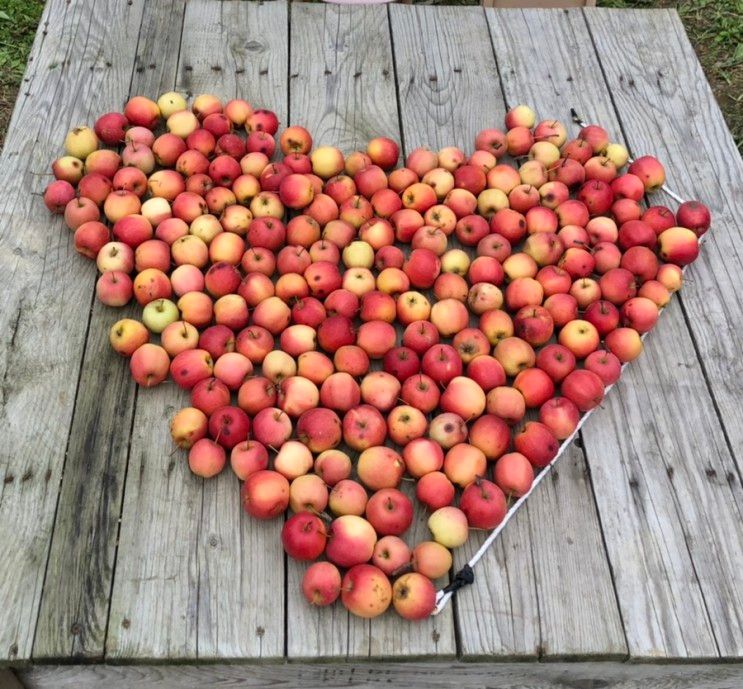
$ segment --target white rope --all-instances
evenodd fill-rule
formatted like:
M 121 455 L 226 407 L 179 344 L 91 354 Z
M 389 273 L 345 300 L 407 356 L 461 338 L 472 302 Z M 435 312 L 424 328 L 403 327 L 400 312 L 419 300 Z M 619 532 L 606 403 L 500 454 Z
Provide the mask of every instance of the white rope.
M 503 520 L 489 535 L 478 550 L 466 564 L 473 569 L 482 558 L 508 523 L 512 517 L 542 481 L 546 477 L 580 431 L 584 424 L 595 410 L 595 408 L 585 413 L 580 419 L 571 435 L 564 440 L 556 455 L 536 477 L 528 491 L 523 495 L 511 506 Z M 448 591 L 442 589 L 437 592 L 436 601 L 436 607 L 432 614 L 437 615 L 445 608 L 455 591 Z M 685 203 L 683 199 L 664 185 L 660 188 L 680 204 Z M 587 125 L 577 114 L 575 110 L 571 110 L 574 122 L 583 128 Z M 613 383 L 605 388 L 605 397 L 616 384 L 617 383 Z M 698 239 L 699 245 L 703 244 L 707 237 L 707 233 Z M 620 378 L 623 373 L 629 362 L 625 362 L 621 367 Z M 650 331 L 641 335 L 642 342 Z M 681 273 L 685 273 L 688 266 L 684 266 Z M 666 306 L 660 309 L 660 313 L 666 310 Z

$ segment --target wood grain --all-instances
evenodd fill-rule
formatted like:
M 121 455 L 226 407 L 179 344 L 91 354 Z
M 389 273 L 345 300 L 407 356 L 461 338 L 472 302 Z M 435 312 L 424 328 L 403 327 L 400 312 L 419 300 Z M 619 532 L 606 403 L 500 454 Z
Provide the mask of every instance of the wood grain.
M 199 551 L 198 657 L 203 659 L 220 658 L 272 658 L 284 656 L 284 558 L 279 545 L 281 525 L 277 519 L 267 524 L 251 518 L 241 508 L 238 479 L 228 468 L 216 479 L 204 482 Z M 189 3 L 183 35 L 182 66 L 179 76 L 179 87 L 195 94 L 213 92 L 226 100 L 235 97 L 245 98 L 256 107 L 267 107 L 275 112 L 281 122 L 286 122 L 288 114 L 287 91 L 288 47 L 287 24 L 287 4 L 280 2 L 258 3 L 224 2 L 220 4 L 203 0 Z
M 445 7 L 435 8 L 389 6 L 393 36 L 403 139 L 408 152 L 419 146 L 429 146 L 435 150 L 443 146 L 456 145 L 466 151 L 471 150 L 477 132 L 494 121 L 501 121 L 505 111 L 498 83 L 498 74 L 492 53 L 480 48 L 490 42 L 481 9 Z M 534 574 L 527 522 L 522 517 L 504 534 L 492 557 L 483 559 L 474 585 L 458 594 L 455 607 L 461 653 L 470 656 L 499 654 L 508 657 L 536 655 L 539 643 L 538 612 L 534 586 Z M 473 532 L 469 540 L 455 556 L 455 571 L 467 561 L 484 540 L 485 535 Z M 466 41 L 459 40 L 462 34 L 470 38 Z M 491 84 L 484 90 L 482 84 Z
M 540 653 L 546 657 L 623 656 L 627 651 L 622 625 L 584 454 L 579 447 L 572 446 L 561 460 L 556 472 L 528 502 L 540 621 Z M 505 99 L 511 107 L 521 102 L 535 104 L 539 119 L 558 118 L 568 122 L 570 107 L 590 108 L 591 115 L 607 126 L 616 120 L 608 97 L 603 86 L 590 39 L 579 11 L 487 10 L 486 14 Z M 550 58 L 533 60 L 536 53 Z M 592 605 L 581 604 L 587 595 Z
M 346 153 L 361 148 L 374 136 L 387 135 L 399 140 L 399 126 L 389 26 L 386 7 L 359 7 L 328 5 L 299 4 L 292 6 L 291 23 L 292 54 L 290 89 L 291 122 L 306 125 L 318 143 L 336 142 Z M 390 614 L 369 622 L 351 616 L 340 606 L 322 610 L 309 609 L 301 594 L 300 583 L 305 567 L 289 560 L 288 565 L 287 598 L 287 652 L 289 657 L 369 656 L 374 657 L 452 655 L 456 652 L 451 614 L 413 626 L 400 624 L 396 615 Z M 421 529 L 425 531 L 425 512 L 418 508 L 414 527 L 405 536 L 411 544 L 415 543 Z
M 625 380 L 626 389 L 633 388 L 628 426 L 633 430 L 630 454 L 625 457 L 630 474 L 638 478 L 640 495 L 667 496 L 662 505 L 664 514 L 677 513 L 694 570 L 685 570 L 683 580 L 698 578 L 716 648 L 723 657 L 739 656 L 743 650 L 743 603 L 740 562 L 743 555 L 743 535 L 739 527 L 743 508 L 740 467 L 743 438 L 742 384 L 739 378 L 743 347 L 736 325 L 743 316 L 743 308 L 734 295 L 741 290 L 740 251 L 741 212 L 743 208 L 743 163 L 675 11 L 665 11 L 635 14 L 586 11 L 585 15 L 630 148 L 635 156 L 650 152 L 664 163 L 670 185 L 685 198 L 698 197 L 712 207 L 713 227 L 699 259 L 688 271 L 681 299 L 692 337 L 676 338 L 672 323 L 685 321 L 678 304 L 662 320 L 649 341 L 648 352 Z M 648 472 L 644 481 L 633 461 L 635 457 L 656 457 L 662 471 Z M 618 55 L 615 32 L 620 26 L 627 39 Z M 675 204 L 667 197 L 655 195 L 651 202 Z M 681 616 L 679 624 L 689 635 L 688 616 Z M 648 417 L 655 420 L 655 432 L 648 433 Z M 705 142 L 689 151 L 689 141 Z M 615 406 L 609 412 L 615 419 L 620 410 Z M 715 649 L 706 649 L 702 655 L 715 655 Z
M 114 658 L 255 658 L 282 655 L 284 646 L 283 599 L 283 559 L 278 547 L 279 524 L 262 525 L 241 514 L 238 480 L 229 471 L 206 483 L 191 474 L 181 452 L 173 455 L 167 428 L 170 417 L 189 397 L 167 385 L 139 395 L 136 409 L 131 465 L 127 480 L 121 539 L 112 603 L 107 651 Z M 260 4 L 195 1 L 186 5 L 176 88 L 192 93 L 211 92 L 225 100 L 238 96 L 273 107 L 281 119 L 286 119 L 286 77 L 287 71 L 286 4 L 278 3 Z
M 141 308 L 135 302 L 122 309 L 111 308 L 94 299 L 79 384 L 81 392 L 75 408 L 50 555 L 33 652 L 35 659 L 70 657 L 101 658 L 103 654 L 132 421 L 137 385 L 132 381 L 127 360 L 115 354 L 109 344 L 109 328 L 118 318 L 141 318 Z M 146 3 L 129 94 L 154 97 L 172 88 L 177 62 L 185 0 L 170 0 L 159 4 Z
M 0 629 L 0 660 L 27 659 L 31 652 L 78 382 L 95 275 L 94 266 L 76 254 L 68 231 L 59 218 L 50 216 L 40 197 L 50 179 L 49 163 L 62 153 L 62 143 L 68 128 L 93 121 L 100 112 L 120 107 L 127 95 L 137 45 L 126 37 L 138 33 L 143 11 L 141 0 L 126 4 L 112 0 L 94 3 L 54 1 L 46 5 L 0 160 L 0 178 L 4 191 L 0 207 L 0 272 L 3 287 L 0 304 L 0 415 L 5 433 L 0 458 L 0 536 L 4 555 L 0 560 L 0 599 L 5 609 Z
M 600 687 L 610 689 L 727 689 L 743 684 L 743 667 L 734 664 L 698 665 L 635 665 L 612 662 L 588 663 L 456 663 L 384 663 L 344 664 L 223 665 L 77 666 L 37 666 L 19 673 L 27 689 L 92 689 L 105 686 L 109 689 L 198 689 L 210 685 L 227 689 L 270 686 L 276 689 L 323 689 L 327 687 L 348 687 L 369 689 L 381 686 L 403 686 L 412 689 L 448 689 L 453 686 L 484 687 L 496 686 L 502 689 L 553 689 L 557 687 Z

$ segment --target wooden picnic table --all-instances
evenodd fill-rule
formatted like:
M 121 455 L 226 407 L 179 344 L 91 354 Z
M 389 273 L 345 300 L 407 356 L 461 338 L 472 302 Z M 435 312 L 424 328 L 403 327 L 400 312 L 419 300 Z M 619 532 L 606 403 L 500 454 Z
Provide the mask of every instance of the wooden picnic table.
M 351 6 L 222 0 L 48 0 L 2 153 L 0 168 L 0 662 L 0 681 L 32 687 L 198 687 L 219 680 L 230 686 L 365 686 L 382 682 L 416 687 L 481 686 L 608 686 L 741 687 L 743 667 L 729 662 L 743 658 L 743 337 L 742 262 L 743 164 L 675 10 L 496 10 L 479 7 Z M 655 153 L 664 163 L 674 190 L 709 204 L 715 217 L 710 238 L 646 347 L 556 469 L 507 528 L 468 588 L 439 616 L 413 625 L 390 614 L 369 622 L 352 617 L 342 608 L 310 609 L 297 590 L 303 567 L 285 559 L 277 543 L 280 524 L 251 521 L 240 510 L 237 479 L 230 472 L 202 482 L 172 450 L 167 421 L 188 396 L 171 385 L 137 391 L 125 362 L 110 350 L 106 332 L 120 313 L 94 300 L 95 267 L 74 252 L 69 232 L 39 199 L 67 130 L 123 105 L 130 93 L 154 96 L 172 90 L 242 98 L 277 111 L 282 123 L 302 123 L 320 143 L 334 143 L 348 152 L 381 133 L 403 141 L 403 147 L 457 145 L 469 151 L 477 130 L 501 123 L 508 104 L 531 103 L 542 116 L 568 120 L 571 106 L 627 144 L 633 154 Z M 456 559 L 461 566 L 482 541 L 475 535 Z

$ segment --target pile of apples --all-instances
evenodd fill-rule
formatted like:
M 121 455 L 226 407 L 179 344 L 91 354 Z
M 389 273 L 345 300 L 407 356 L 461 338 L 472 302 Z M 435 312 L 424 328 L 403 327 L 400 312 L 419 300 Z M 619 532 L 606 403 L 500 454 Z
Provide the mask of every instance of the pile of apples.
M 628 151 L 598 126 L 587 126 L 572 140 L 559 120 L 536 121 L 535 111 L 522 104 L 506 113 L 505 128 L 480 131 L 469 158 L 460 148 L 414 149 L 398 169 L 399 147 L 385 136 L 346 156 L 332 145 L 313 147 L 312 134 L 300 126 L 280 127 L 274 112 L 201 94 L 189 105 L 173 91 L 155 101 L 137 95 L 125 107 L 69 132 L 43 200 L 52 212 L 63 214 L 78 251 L 98 266 L 97 298 L 108 306 L 123 306 L 134 298 L 142 307 L 142 320 L 121 319 L 109 330 L 112 349 L 129 359 L 132 378 L 146 388 L 171 380 L 191 393 L 191 405 L 175 414 L 170 430 L 194 474 L 208 479 L 229 464 L 240 480 L 243 509 L 257 519 L 286 518 L 281 537 L 288 556 L 312 563 L 301 586 L 309 603 L 328 606 L 338 598 L 356 616 L 375 617 L 391 606 L 406 619 L 423 619 L 435 609 L 435 580 L 450 572 L 453 549 L 465 543 L 470 528 L 493 530 L 574 431 L 582 415 L 597 406 L 625 363 L 641 354 L 642 339 L 682 281 L 682 267 L 697 258 L 699 237 L 710 227 L 710 213 L 700 202 L 644 208 L 642 199 L 665 183 L 664 167 L 650 155 L 628 164 Z M 401 537 L 413 523 L 414 503 L 399 487 L 406 476 L 416 481 L 415 497 L 428 508 L 431 539 L 410 547 Z

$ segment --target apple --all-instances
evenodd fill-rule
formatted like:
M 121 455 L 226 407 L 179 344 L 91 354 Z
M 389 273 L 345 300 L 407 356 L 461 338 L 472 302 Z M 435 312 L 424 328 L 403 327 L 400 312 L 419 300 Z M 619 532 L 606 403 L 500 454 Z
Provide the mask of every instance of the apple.
M 490 342 L 483 332 L 476 328 L 464 328 L 455 334 L 452 340 L 452 344 L 459 354 L 464 364 L 469 364 L 478 357 L 488 355 L 490 348 Z
M 296 436 L 303 443 L 314 453 L 319 453 L 335 447 L 340 443 L 342 436 L 342 427 L 340 419 L 334 411 L 324 408 L 316 408 L 305 411 L 299 418 L 296 425 Z
M 360 481 L 368 488 L 374 492 L 385 488 L 395 488 L 399 485 L 405 470 L 405 463 L 400 455 L 391 448 L 383 446 L 373 446 L 362 451 L 357 462 L 357 473 Z
M 639 296 L 631 299 L 624 303 L 621 308 L 620 313 L 623 325 L 630 327 L 642 334 L 647 332 L 652 329 L 657 321 L 659 313 L 657 305 L 651 300 L 645 297 Z
M 125 318 L 118 321 L 111 326 L 109 333 L 109 340 L 114 351 L 123 356 L 130 356 L 141 346 L 149 341 L 149 332 L 145 326 L 140 322 L 133 319 Z
M 157 385 L 166 379 L 170 364 L 170 359 L 165 349 L 158 345 L 150 343 L 144 343 L 133 352 L 130 359 L 130 370 L 133 378 L 141 387 L 151 387 Z
M 178 411 L 171 421 L 170 429 L 171 435 L 176 446 L 182 449 L 190 449 L 194 443 L 206 436 L 208 420 L 206 415 L 201 411 L 192 407 L 187 407 Z
M 361 324 L 357 330 L 356 339 L 356 344 L 364 350 L 371 359 L 380 359 L 395 346 L 397 335 L 394 326 L 390 323 L 380 320 L 373 320 Z
M 214 440 L 227 449 L 230 450 L 238 444 L 246 440 L 250 429 L 250 420 L 243 410 L 237 407 L 227 405 L 216 410 L 209 416 L 209 431 L 210 435 Z
M 487 402 L 486 407 L 488 413 L 496 416 L 504 420 L 507 424 L 512 425 L 516 424 L 524 417 L 526 410 L 526 404 L 523 396 L 519 391 L 512 387 L 508 386 L 499 386 L 489 391 L 486 398 Z
M 507 497 L 520 497 L 529 491 L 534 479 L 534 469 L 528 458 L 519 452 L 512 452 L 502 455 L 496 462 L 493 472 L 494 481 Z
M 274 459 L 274 469 L 291 481 L 308 473 L 313 466 L 313 457 L 311 452 L 305 445 L 298 441 L 294 440 L 288 440 L 281 445 Z
M 67 182 L 74 187 L 79 182 L 83 175 L 84 170 L 83 161 L 73 156 L 63 156 L 52 163 L 51 168 L 56 180 Z M 68 189 L 63 184 L 61 188 Z M 74 197 L 71 194 L 68 200 Z
M 463 376 L 458 376 L 450 380 L 440 399 L 440 406 L 443 411 L 457 414 L 467 422 L 478 417 L 485 411 L 486 402 L 485 393 L 475 381 Z
M 265 447 L 260 443 L 254 440 L 245 440 L 233 446 L 230 456 L 230 463 L 233 470 L 236 475 L 241 481 L 245 481 L 250 475 L 268 468 L 268 453 Z
M 524 126 L 519 126 L 510 127 L 506 133 L 506 144 L 508 154 L 514 157 L 526 156 L 534 143 L 534 137 L 530 129 Z
M 96 283 L 96 295 L 100 302 L 108 306 L 118 307 L 123 306 L 131 300 L 133 295 L 133 284 L 131 278 L 126 273 L 119 271 L 106 271 L 98 279 Z
M 455 488 L 453 484 L 443 472 L 435 471 L 426 474 L 419 478 L 416 485 L 416 497 L 421 502 L 430 510 L 434 511 L 438 509 L 452 504 L 455 496 Z
M 423 374 L 416 374 L 406 379 L 401 388 L 400 395 L 401 399 L 407 404 L 412 406 L 424 413 L 430 413 L 439 405 L 440 393 L 435 382 L 430 376 Z
M 210 478 L 220 473 L 226 464 L 226 453 L 224 448 L 213 440 L 206 438 L 202 438 L 194 443 L 191 447 L 188 454 L 189 468 L 194 474 L 203 478 Z
M 676 219 L 679 226 L 692 230 L 698 237 L 702 236 L 709 228 L 711 223 L 711 215 L 709 209 L 703 204 L 695 200 L 683 202 L 678 208 L 676 214 Z
M 624 268 L 633 273 L 638 283 L 643 283 L 653 279 L 656 277 L 659 265 L 659 260 L 653 251 L 645 246 L 632 246 L 625 251 L 620 260 L 620 267 Z
M 396 571 L 409 565 L 411 557 L 411 550 L 403 540 L 397 536 L 391 535 L 387 535 L 379 539 L 375 546 L 371 562 L 389 576 L 393 576 Z
M 546 372 L 555 383 L 559 383 L 563 378 L 575 368 L 576 364 L 576 358 L 572 351 L 566 347 L 560 344 L 549 344 L 538 351 L 536 362 L 538 368 Z
M 639 356 L 643 348 L 642 341 L 638 332 L 630 327 L 619 327 L 606 335 L 605 342 L 607 349 L 619 359 L 623 363 L 633 360 Z
M 95 135 L 105 144 L 109 146 L 114 146 L 118 145 L 124 141 L 125 131 L 129 124 L 128 120 L 123 113 L 115 112 L 109 112 L 99 117 L 96 121 L 94 127 Z
M 332 361 L 337 373 L 346 373 L 352 376 L 363 376 L 369 371 L 370 361 L 368 354 L 362 348 L 355 345 L 344 345 L 336 350 Z
M 421 437 L 414 439 L 403 447 L 402 456 L 408 473 L 415 478 L 419 478 L 429 473 L 438 471 L 443 467 L 444 455 L 442 448 L 437 443 L 430 439 Z
M 628 172 L 637 176 L 643 183 L 647 192 L 654 192 L 665 183 L 665 170 L 659 161 L 655 158 L 651 156 L 643 156 L 633 161 L 628 168 Z
M 474 482 L 477 478 L 485 475 L 487 470 L 487 459 L 483 451 L 476 447 L 465 443 L 459 443 L 450 448 L 446 454 L 444 460 L 443 471 L 452 483 L 463 488 Z
M 353 514 L 345 514 L 333 519 L 328 529 L 328 539 L 326 547 L 326 557 L 335 564 L 341 567 L 350 568 L 356 565 L 368 562 L 371 558 L 377 541 L 377 536 L 371 524 L 361 517 Z
M 391 349 L 387 352 L 383 359 L 383 367 L 386 372 L 391 374 L 398 380 L 403 383 L 409 378 L 420 372 L 420 359 L 417 353 L 409 347 L 402 346 Z
M 274 518 L 284 513 L 289 503 L 290 486 L 286 478 L 276 471 L 266 470 L 260 470 L 247 477 L 241 488 L 242 505 L 246 512 L 257 519 L 265 520 Z
M 431 308 L 430 315 L 430 320 L 436 327 L 442 337 L 450 337 L 467 327 L 469 320 L 469 314 L 466 306 L 461 302 L 456 299 L 447 298 L 436 302 Z M 497 287 L 491 286 L 497 290 Z
M 363 404 L 349 410 L 344 416 L 342 424 L 343 439 L 350 448 L 360 451 L 383 443 L 387 435 L 387 427 L 384 417 L 374 406 Z
M 74 198 L 68 202 L 64 209 L 63 215 L 66 224 L 70 230 L 76 230 L 84 223 L 92 221 L 98 221 L 100 217 L 100 213 L 97 205 L 93 200 L 83 197 Z M 134 212 L 139 209 L 139 201 L 137 198 L 136 209 Z M 110 221 L 117 219 L 109 217 Z M 58 181 L 51 184 L 56 185 Z
M 336 449 L 330 449 L 319 454 L 316 458 L 314 464 L 314 471 L 328 486 L 333 487 L 342 480 L 349 478 L 351 474 L 352 468 L 351 459 L 346 453 Z
M 444 576 L 451 570 L 452 564 L 452 555 L 448 548 L 435 541 L 422 541 L 416 545 L 413 549 L 411 557 L 411 565 L 415 571 L 430 579 L 437 579 Z
M 569 374 L 562 382 L 561 389 L 563 396 L 573 402 L 579 410 L 583 412 L 588 411 L 599 405 L 603 401 L 604 395 L 604 384 L 600 377 L 595 373 L 589 370 L 583 369 L 577 369 Z
M 258 411 L 253 419 L 252 428 L 252 434 L 255 440 L 268 447 L 275 448 L 279 448 L 291 437 L 292 431 L 292 424 L 289 416 L 280 409 L 273 407 L 267 407 Z
M 302 591 L 305 598 L 311 605 L 320 606 L 330 606 L 340 597 L 341 587 L 341 574 L 336 566 L 328 562 L 316 562 L 307 569 L 302 580 Z
M 446 506 L 440 508 L 433 512 L 429 518 L 427 523 L 433 537 L 436 542 L 448 548 L 453 548 L 458 547 L 464 544 L 468 538 L 468 524 L 466 515 L 459 508 L 451 506 Z
M 399 396 L 401 389 L 401 385 L 399 381 L 391 375 L 383 371 L 372 371 L 364 376 L 360 385 L 362 399 L 365 403 L 373 406 L 382 411 L 389 411 L 395 404 Z
M 520 104 L 509 109 L 505 116 L 504 120 L 506 128 L 510 130 L 516 127 L 525 127 L 529 129 L 533 128 L 536 122 L 536 113 L 527 105 Z
M 497 485 L 486 479 L 478 478 L 465 488 L 460 498 L 459 507 L 465 515 L 470 527 L 489 530 L 494 529 L 503 519 L 507 511 L 506 499 L 504 493 Z
M 411 441 L 422 437 L 426 432 L 428 424 L 425 414 L 414 407 L 407 405 L 402 405 L 394 408 L 388 414 L 387 421 L 389 438 L 398 445 L 405 446 Z
M 338 516 L 347 515 L 353 515 L 360 516 L 364 514 L 368 500 L 367 492 L 361 484 L 353 480 L 347 479 L 341 479 L 332 488 L 330 492 L 328 504 L 332 513 Z
M 635 296 L 637 290 L 636 285 L 635 276 L 628 270 L 624 268 L 613 268 L 604 273 L 599 280 L 599 285 L 603 299 L 604 299 L 618 306 L 622 304 L 629 299 Z
M 556 455 L 559 448 L 559 444 L 552 430 L 541 422 L 527 422 L 524 427 L 514 438 L 514 448 L 526 457 L 533 466 L 541 468 L 550 463 Z M 575 370 L 568 378 L 576 372 Z
M 494 357 L 487 354 L 480 354 L 467 364 L 467 376 L 476 382 L 486 393 L 497 387 L 506 383 L 506 373 L 498 360 Z
M 173 357 L 183 351 L 190 349 L 194 349 L 198 346 L 199 338 L 198 330 L 192 325 L 184 321 L 176 321 L 166 326 L 161 335 L 161 345 L 165 348 L 169 355 Z
M 579 359 L 583 359 L 598 348 L 600 340 L 600 336 L 598 330 L 589 320 L 575 319 L 564 325 L 558 336 L 558 343 L 570 350 L 575 357 Z
M 534 347 L 537 347 L 546 343 L 552 336 L 554 329 L 554 322 L 550 313 L 545 307 L 537 306 L 523 306 L 516 314 L 514 318 L 514 334 Z
M 201 380 L 195 384 L 191 391 L 191 405 L 199 409 L 209 416 L 219 408 L 230 405 L 230 392 L 226 385 L 221 381 L 213 377 L 209 377 Z
M 527 408 L 538 408 L 554 394 L 555 385 L 550 376 L 540 368 L 529 368 L 519 372 L 515 378 L 512 386 L 521 393 L 523 397 Z
M 575 296 L 571 294 L 558 293 L 547 297 L 544 302 L 544 307 L 549 312 L 555 326 L 561 327 L 570 321 L 578 318 L 578 302 Z
M 682 227 L 673 227 L 662 231 L 658 237 L 658 252 L 662 260 L 676 265 L 683 266 L 693 262 L 697 257 L 699 253 L 698 235 L 692 230 Z
M 285 523 L 282 529 L 281 538 L 285 552 L 294 559 L 304 561 L 317 559 L 325 549 L 327 537 L 323 522 L 318 516 L 305 512 L 301 512 L 290 517 Z
M 361 392 L 358 384 L 354 378 L 348 373 L 340 371 L 330 375 L 323 382 L 319 394 L 319 402 L 323 406 L 338 412 L 346 412 L 360 404 L 361 398 Z
M 527 342 L 519 337 L 505 337 L 495 345 L 494 356 L 502 366 L 508 376 L 516 376 L 521 370 L 533 367 L 536 362 L 536 355 L 532 346 Z
M 362 618 L 375 618 L 385 612 L 392 600 L 392 589 L 389 580 L 382 570 L 372 565 L 364 564 L 359 564 L 350 568 L 343 578 L 341 590 L 341 599 L 344 606 L 353 614 Z
M 432 613 L 436 606 L 436 590 L 430 579 L 416 572 L 411 572 L 403 575 L 394 582 L 392 593 L 393 606 L 398 614 L 406 620 L 420 620 L 429 617 Z
M 366 506 L 366 518 L 378 534 L 383 536 L 392 535 L 398 536 L 406 531 L 411 525 L 413 518 L 413 506 L 411 500 L 402 492 L 394 488 L 387 488 L 376 491 L 369 499 Z
M 98 138 L 94 130 L 85 126 L 81 126 L 73 129 L 68 132 L 64 140 L 64 148 L 67 155 L 75 157 L 81 160 L 85 160 L 91 153 L 97 150 L 99 145 Z
M 558 440 L 563 440 L 567 438 L 574 432 L 580 418 L 580 411 L 574 402 L 568 397 L 554 397 L 544 402 L 541 406 L 539 412 L 539 421 L 549 428 Z

